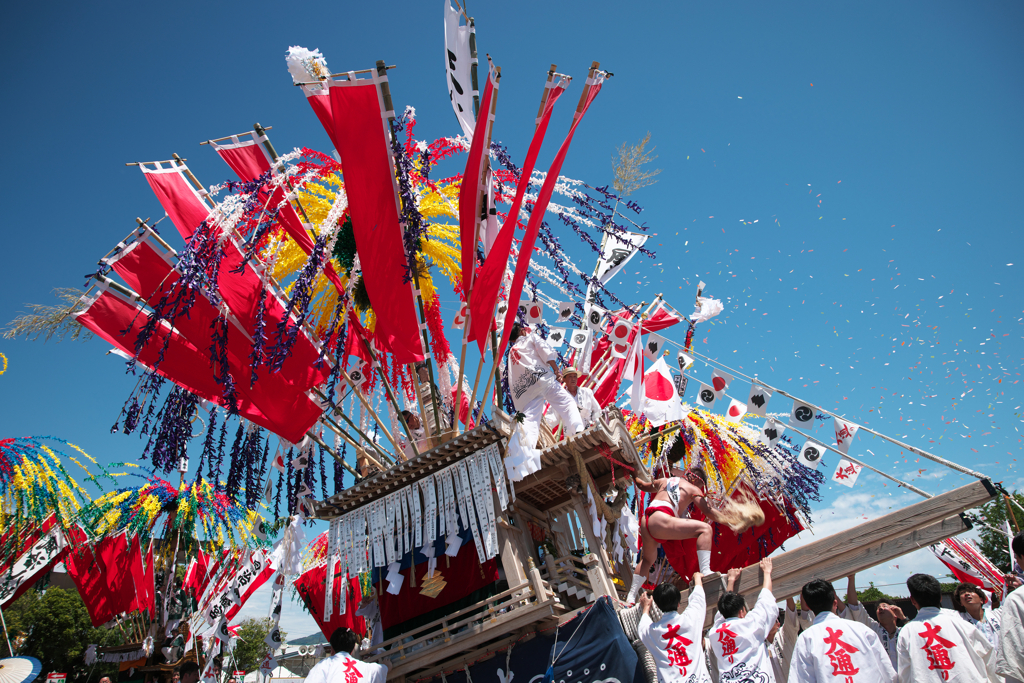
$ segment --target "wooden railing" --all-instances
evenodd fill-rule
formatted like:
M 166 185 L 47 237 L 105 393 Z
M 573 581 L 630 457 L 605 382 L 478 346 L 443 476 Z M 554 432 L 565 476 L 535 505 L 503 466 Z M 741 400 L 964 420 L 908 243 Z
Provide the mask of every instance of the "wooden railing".
M 419 660 L 425 653 L 425 649 L 435 649 L 498 625 L 504 615 L 551 603 L 553 598 L 545 592 L 540 596 L 532 584 L 541 580 L 537 572 L 536 581 L 527 581 L 451 614 L 381 643 L 378 647 L 385 651 L 365 656 L 364 660 L 370 662 L 390 660 L 390 669 L 395 670 L 412 654 Z

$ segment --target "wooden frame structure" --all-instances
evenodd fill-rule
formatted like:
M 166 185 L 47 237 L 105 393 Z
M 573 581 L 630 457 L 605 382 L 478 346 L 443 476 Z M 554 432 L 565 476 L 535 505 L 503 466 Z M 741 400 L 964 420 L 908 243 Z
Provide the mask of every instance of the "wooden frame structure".
M 591 523 L 587 491 L 596 500 L 603 497 L 616 480 L 628 476 L 626 469 L 645 471 L 619 409 L 611 407 L 586 431 L 545 447 L 540 453 L 542 468 L 514 485 L 515 498 L 504 511 L 496 503 L 500 563 L 509 587 L 498 594 L 381 643 L 382 652 L 365 656 L 366 661 L 388 663 L 388 680 L 424 679 L 467 664 L 540 630 L 571 619 L 581 609 L 601 596 L 623 598 L 632 576 L 632 555 L 617 565 L 610 560 L 603 538 L 598 538 Z M 774 557 L 773 592 L 779 600 L 798 594 L 803 584 L 815 577 L 833 581 L 970 529 L 970 525 L 960 513 L 994 499 L 996 491 L 988 480 L 980 480 Z M 328 521 L 382 498 L 496 443 L 502 456 L 515 424 L 507 414 L 496 410 L 493 418 L 462 435 L 366 479 L 315 506 L 316 516 Z M 744 569 L 736 589 L 752 602 L 763 580 L 756 565 Z M 704 582 L 708 606 L 705 625 L 710 626 L 726 582 L 711 578 Z M 553 542 L 541 547 L 530 530 L 538 526 Z

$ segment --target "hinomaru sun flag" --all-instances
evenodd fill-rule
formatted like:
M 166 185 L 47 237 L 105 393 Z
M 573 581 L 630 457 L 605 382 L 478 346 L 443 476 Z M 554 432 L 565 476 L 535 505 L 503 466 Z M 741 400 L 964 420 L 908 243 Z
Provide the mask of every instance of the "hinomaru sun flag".
M 659 427 L 669 422 L 683 418 L 682 406 L 674 385 L 669 368 L 663 358 L 659 358 L 650 369 L 644 375 L 640 412 L 646 416 L 653 427 Z

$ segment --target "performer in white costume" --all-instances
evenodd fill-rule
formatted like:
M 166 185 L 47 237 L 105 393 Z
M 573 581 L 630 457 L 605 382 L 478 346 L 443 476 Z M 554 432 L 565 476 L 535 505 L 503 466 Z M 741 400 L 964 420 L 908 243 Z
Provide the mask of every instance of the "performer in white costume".
M 768 653 L 776 682 L 781 683 L 787 680 L 792 656 L 801 626 L 805 629 L 811 625 L 811 620 L 807 611 L 798 614 L 793 598 L 788 598 L 786 602 L 785 620 L 781 626 L 776 622 L 766 637 L 766 642 Z M 734 592 L 736 583 L 742 572 L 742 568 L 733 568 L 728 570 L 727 577 L 727 592 Z M 716 618 L 715 627 L 723 621 L 720 614 Z
M 923 574 L 915 574 L 908 579 L 907 584 L 912 603 L 918 610 L 918 615 L 902 628 L 898 641 L 898 679 L 900 683 L 912 683 L 932 681 L 948 683 L 980 682 L 1003 683 L 995 672 L 996 652 L 982 633 L 951 610 L 941 608 L 941 586 L 936 578 Z
M 799 636 L 793 656 L 788 678 L 789 683 L 812 683 L 841 680 L 845 683 L 891 683 L 896 680 L 896 672 L 874 629 L 857 621 L 841 619 L 836 613 L 840 603 L 831 584 L 821 579 L 816 579 L 804 585 L 801 594 L 802 604 L 815 612 L 813 624 Z
M 1005 599 L 1002 608 L 1001 632 L 996 661 L 996 673 L 1004 677 L 1005 683 L 1024 683 L 1024 587 L 1016 581 L 1012 581 L 1019 586 Z M 1011 548 L 1016 564 L 1024 568 L 1024 531 L 1014 537 L 1011 543 Z M 1008 576 L 1006 586 L 1010 588 L 1012 576 Z
M 510 334 L 511 348 L 509 352 L 509 388 L 516 410 L 524 414 L 525 418 L 520 427 L 522 444 L 528 448 L 536 448 L 540 421 L 544 411 L 545 403 L 549 403 L 558 419 L 566 428 L 567 434 L 572 435 L 585 429 L 576 400 L 560 384 L 562 377 L 556 363 L 557 356 L 549 344 L 531 331 L 529 327 L 515 325 Z
M 764 583 L 754 607 L 748 612 L 743 596 L 733 592 L 724 593 L 717 604 L 722 620 L 717 620 L 709 635 L 721 683 L 744 682 L 776 682 L 765 641 L 778 619 L 778 609 L 771 588 L 772 559 L 761 559 L 760 566 L 764 574 Z
M 386 665 L 363 662 L 356 659 L 351 654 L 359 639 L 358 634 L 347 628 L 338 628 L 331 634 L 330 643 L 335 654 L 315 665 L 305 677 L 306 683 L 385 683 L 387 674 Z
M 706 599 L 702 584 L 702 575 L 698 572 L 693 575 L 694 586 L 689 594 L 687 606 L 681 615 L 677 611 L 680 600 L 680 591 L 671 583 L 662 583 L 654 590 L 653 602 L 663 611 L 663 616 L 656 623 L 651 620 L 649 612 L 652 599 L 644 593 L 638 600 L 644 608 L 638 627 L 639 637 L 652 656 L 656 664 L 660 683 L 711 683 L 702 645 L 702 632 L 706 609 Z

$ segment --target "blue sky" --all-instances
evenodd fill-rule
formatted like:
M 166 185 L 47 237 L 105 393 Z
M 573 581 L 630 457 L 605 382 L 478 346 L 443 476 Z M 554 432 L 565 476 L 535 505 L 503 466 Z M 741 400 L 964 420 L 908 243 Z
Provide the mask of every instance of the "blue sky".
M 658 259 L 633 261 L 612 288 L 625 301 L 649 300 L 658 292 L 686 312 L 698 279 L 727 306 L 723 315 L 697 330 L 697 351 L 861 423 L 989 474 L 1014 489 L 1024 484 L 1019 458 L 1023 302 L 1018 198 L 1021 186 L 1024 9 L 1013 3 L 684 3 L 488 3 L 472 0 L 481 54 L 488 51 L 503 71 L 494 136 L 522 161 L 548 64 L 577 77 L 566 101 L 574 103 L 591 60 L 614 72 L 577 134 L 562 174 L 598 185 L 610 183 L 613 148 L 651 132 L 661 182 L 637 193 Z M 285 7 L 277 3 L 134 3 L 15 5 L 8 10 L 0 46 L 8 105 L 0 111 L 8 161 L 0 167 L 6 218 L 0 321 L 12 319 L 26 302 L 48 303 L 53 287 L 79 286 L 96 261 L 134 227 L 134 218 L 163 214 L 138 170 L 123 163 L 183 155 L 205 185 L 223 182 L 230 171 L 198 141 L 267 126 L 279 151 L 302 145 L 330 152 L 328 138 L 286 73 L 283 55 L 289 44 L 321 49 L 333 71 L 368 68 L 379 58 L 400 67 L 389 74 L 396 107 L 416 106 L 420 139 L 458 133 L 443 79 L 441 1 L 380 6 L 364 3 Z M 107 431 L 134 382 L 100 341 L 82 344 L 0 341 L 10 367 L 0 378 L 0 436 L 53 434 L 69 439 L 103 462 L 135 460 L 144 444 Z M 816 519 L 818 535 L 917 499 L 865 471 L 853 491 L 824 488 Z M 936 494 L 966 483 L 968 479 L 861 434 L 853 449 L 870 463 Z M 940 571 L 919 553 L 870 573 L 879 584 L 900 581 L 909 567 Z M 538 166 L 545 169 L 569 124 L 568 106 L 557 112 Z M 593 261 L 564 227 L 561 241 L 579 264 Z M 292 636 L 313 632 L 312 622 L 295 615 Z M 771 408 L 788 411 L 790 402 L 777 396 Z M 451 298 L 443 302 L 449 321 L 456 308 Z

